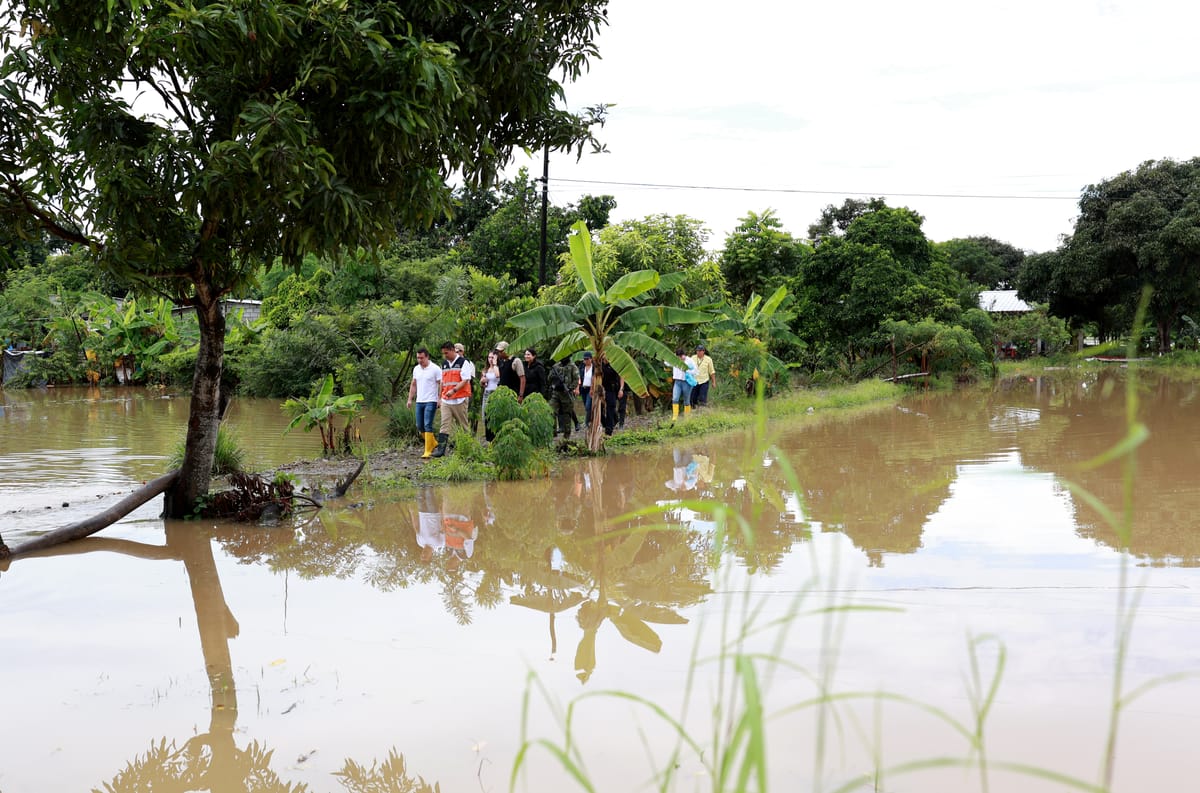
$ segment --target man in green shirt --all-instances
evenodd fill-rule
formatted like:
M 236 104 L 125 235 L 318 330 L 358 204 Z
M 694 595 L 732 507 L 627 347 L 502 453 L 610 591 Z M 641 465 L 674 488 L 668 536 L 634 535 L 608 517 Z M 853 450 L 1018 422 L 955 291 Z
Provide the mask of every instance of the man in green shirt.
M 715 383 L 715 368 L 712 357 L 708 357 L 706 347 L 702 344 L 698 344 L 695 349 L 696 369 L 695 373 L 696 383 L 691 392 L 691 406 L 695 408 L 707 405 L 707 398 L 710 384 Z

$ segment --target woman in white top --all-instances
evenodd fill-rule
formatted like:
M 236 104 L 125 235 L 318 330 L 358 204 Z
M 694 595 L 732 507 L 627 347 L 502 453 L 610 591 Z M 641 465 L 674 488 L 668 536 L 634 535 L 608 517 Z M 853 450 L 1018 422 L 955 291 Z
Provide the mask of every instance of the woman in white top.
M 496 353 L 493 351 L 488 353 L 486 366 L 483 372 L 484 391 L 482 399 L 480 422 L 486 427 L 486 409 L 489 396 L 499 387 L 500 372 Z

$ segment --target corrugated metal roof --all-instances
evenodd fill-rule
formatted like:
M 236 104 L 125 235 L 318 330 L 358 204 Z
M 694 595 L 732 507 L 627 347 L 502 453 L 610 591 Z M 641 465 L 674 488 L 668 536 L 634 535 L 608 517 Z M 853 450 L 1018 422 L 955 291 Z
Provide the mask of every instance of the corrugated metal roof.
M 1016 290 L 989 290 L 980 292 L 979 299 L 979 307 L 986 311 L 995 313 L 1016 312 L 1022 313 L 1032 311 L 1033 307 L 1018 297 Z

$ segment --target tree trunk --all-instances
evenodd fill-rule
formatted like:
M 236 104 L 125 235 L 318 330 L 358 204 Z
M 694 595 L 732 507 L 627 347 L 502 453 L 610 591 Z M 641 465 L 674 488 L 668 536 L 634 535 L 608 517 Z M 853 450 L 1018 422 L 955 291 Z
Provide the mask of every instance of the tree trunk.
M 196 295 L 193 300 L 199 324 L 200 342 L 193 382 L 184 460 L 177 481 L 165 497 L 165 516 L 171 518 L 183 518 L 192 512 L 199 497 L 208 493 L 210 483 L 220 417 L 220 393 L 225 337 L 225 322 L 220 305 L 220 292 L 209 283 L 196 278 Z
M 601 418 L 605 400 L 605 393 L 603 383 L 603 372 L 604 360 L 602 354 L 597 352 L 593 360 L 593 382 L 590 393 L 591 403 L 591 414 L 586 436 L 587 444 L 590 451 L 599 452 L 603 443 L 604 435 Z
M 91 535 L 113 524 L 166 490 L 176 481 L 177 473 L 173 471 L 149 482 L 100 514 L 63 528 L 52 531 L 7 549 L 0 540 L 0 560 L 11 556 L 20 556 Z

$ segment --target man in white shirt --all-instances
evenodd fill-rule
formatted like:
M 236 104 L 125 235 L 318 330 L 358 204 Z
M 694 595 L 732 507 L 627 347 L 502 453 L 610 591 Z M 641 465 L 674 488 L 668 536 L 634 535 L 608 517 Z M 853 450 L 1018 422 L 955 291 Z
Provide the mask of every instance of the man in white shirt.
M 407 408 L 413 408 L 414 398 L 417 406 L 415 411 L 417 431 L 423 436 L 425 451 L 421 458 L 430 458 L 437 443 L 433 423 L 438 404 L 440 383 L 442 375 L 439 367 L 432 364 L 428 350 L 423 347 L 416 352 L 418 364 L 414 368 L 407 404 Z

